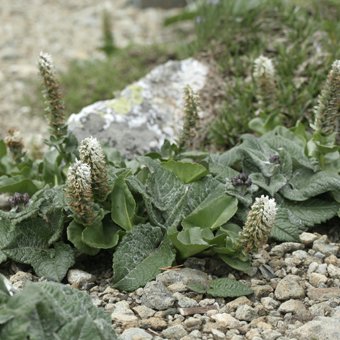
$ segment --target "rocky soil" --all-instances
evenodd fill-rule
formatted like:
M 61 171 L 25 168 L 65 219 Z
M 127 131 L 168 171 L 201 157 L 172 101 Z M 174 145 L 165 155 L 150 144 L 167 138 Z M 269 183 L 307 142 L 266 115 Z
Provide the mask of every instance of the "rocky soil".
M 105 309 L 111 316 L 113 328 L 118 332 L 123 340 L 167 339 L 194 340 L 198 339 L 255 340 L 333 340 L 340 339 L 340 243 L 330 243 L 326 235 L 303 233 L 300 237 L 301 243 L 288 242 L 268 247 L 253 257 L 254 272 L 252 277 L 228 270 L 226 266 L 219 264 L 215 260 L 192 258 L 187 260 L 182 267 L 163 272 L 153 281 L 131 293 L 120 292 L 110 286 L 111 270 L 99 270 L 86 267 L 87 272 L 80 269 L 70 269 L 67 278 L 68 284 L 75 288 L 89 292 L 94 304 Z M 233 299 L 214 298 L 190 291 L 186 286 L 189 282 L 203 283 L 207 278 L 214 278 L 216 274 L 238 279 L 252 288 L 254 294 Z M 18 272 L 8 276 L 13 285 L 20 289 L 26 281 L 38 281 L 30 272 L 21 271 L 15 266 L 11 269 Z
M 99 58 L 103 55 L 97 50 L 101 43 L 101 19 L 104 8 L 108 10 L 112 15 L 115 42 L 120 48 L 132 43 L 145 44 L 168 41 L 173 35 L 171 28 L 166 30 L 162 25 L 165 16 L 176 13 L 177 9 L 167 10 L 148 8 L 141 10 L 131 5 L 129 1 L 125 0 L 32 0 L 28 1 L 18 0 L 1 0 L 0 13 L 0 118 L 0 138 L 4 136 L 9 127 L 15 127 L 20 129 L 25 138 L 26 142 L 34 141 L 39 144 L 47 132 L 47 124 L 41 116 L 32 115 L 29 107 L 23 107 L 17 102 L 27 90 L 27 80 L 37 77 L 37 59 L 40 51 L 49 52 L 53 57 L 57 69 L 64 70 L 70 60 L 75 59 Z

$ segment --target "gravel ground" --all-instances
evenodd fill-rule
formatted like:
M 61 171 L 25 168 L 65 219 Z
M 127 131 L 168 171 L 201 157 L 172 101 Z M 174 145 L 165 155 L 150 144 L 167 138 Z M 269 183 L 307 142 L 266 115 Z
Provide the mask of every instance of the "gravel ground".
M 110 286 L 112 273 L 104 263 L 110 261 L 99 261 L 103 268 L 98 271 L 98 264 L 92 263 L 93 270 L 87 265 L 88 272 L 73 268 L 68 272 L 67 283 L 73 287 L 88 292 L 96 306 L 103 308 L 111 315 L 112 325 L 123 340 L 144 339 L 170 339 L 193 340 L 197 339 L 258 340 L 302 340 L 306 339 L 331 340 L 340 339 L 340 243 L 330 243 L 326 235 L 303 233 L 300 238 L 301 243 L 290 242 L 269 246 L 253 257 L 254 274 L 252 277 L 228 270 L 226 266 L 219 264 L 214 260 L 193 258 L 189 259 L 184 263 L 184 267 L 166 271 L 158 275 L 155 281 L 149 282 L 146 286 L 131 293 L 120 292 Z M 214 278 L 217 274 L 240 280 L 253 289 L 254 294 L 234 299 L 214 298 L 189 291 L 185 285 L 189 282 L 203 282 L 208 278 Z M 26 281 L 38 281 L 37 277 L 14 266 L 12 270 L 17 272 L 13 275 L 8 275 L 10 280 L 15 287 L 20 289 Z
M 26 142 L 40 143 L 47 133 L 47 125 L 45 120 L 40 117 L 30 115 L 30 108 L 19 106 L 18 101 L 27 88 L 26 80 L 37 76 L 37 59 L 40 51 L 48 52 L 53 56 L 57 69 L 63 70 L 71 59 L 83 59 L 100 57 L 101 53 L 97 51 L 101 38 L 101 16 L 104 9 L 108 10 L 112 15 L 115 42 L 120 48 L 131 43 L 146 44 L 168 41 L 173 36 L 171 30 L 162 27 L 162 23 L 166 15 L 174 14 L 176 10 L 164 10 L 151 8 L 139 10 L 135 7 L 127 5 L 128 0 L 29 0 L 1 0 L 0 11 L 0 115 L 1 122 L 0 129 L 0 137 L 3 138 L 8 128 L 15 127 L 20 129 Z

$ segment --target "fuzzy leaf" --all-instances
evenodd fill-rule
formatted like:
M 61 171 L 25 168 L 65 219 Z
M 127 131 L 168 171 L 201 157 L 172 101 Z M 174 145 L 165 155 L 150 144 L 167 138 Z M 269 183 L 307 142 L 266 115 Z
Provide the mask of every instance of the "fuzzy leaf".
M 114 185 L 113 190 L 111 194 L 111 212 L 112 220 L 121 227 L 126 230 L 131 230 L 133 224 L 133 220 L 135 213 L 136 203 L 126 183 L 125 182 L 124 178 L 120 177 L 116 179 Z
M 153 226 L 150 224 L 136 225 L 131 232 L 125 235 L 120 243 L 117 247 L 113 257 L 113 282 L 115 287 L 121 290 L 132 291 L 144 285 L 155 277 L 160 272 L 160 268 L 170 266 L 173 262 L 175 258 L 175 254 L 167 240 L 163 241 L 163 234 L 161 228 Z
M 254 173 L 250 175 L 252 182 L 269 193 L 272 196 L 282 188 L 287 182 L 286 178 L 281 174 L 276 174 L 269 178 L 265 178 L 261 173 Z
M 286 198 L 293 201 L 303 201 L 321 194 L 331 191 L 340 191 L 340 176 L 336 174 L 324 171 L 322 171 L 315 173 L 310 170 L 301 168 L 294 172 L 292 177 L 289 182 L 289 185 L 284 186 L 279 192 Z
M 178 161 L 170 160 L 162 164 L 164 168 L 165 168 L 171 171 L 185 184 L 193 182 L 207 175 L 208 171 L 205 167 L 197 163 L 182 162 Z
M 118 338 L 111 327 L 111 322 L 109 316 L 102 310 L 93 306 L 91 299 L 87 294 L 60 284 L 49 282 L 42 283 L 29 283 L 25 285 L 24 289 L 8 299 L 6 303 L 1 305 L 0 310 L 0 319 L 2 324 L 0 328 L 0 339 L 64 339 L 87 340 L 95 339 L 106 340 L 114 340 Z
M 68 245 L 61 243 L 55 243 L 54 248 L 42 248 L 34 244 L 34 238 L 29 246 L 26 242 L 24 246 L 20 246 L 13 249 L 9 249 L 10 245 L 4 250 L 4 253 L 13 260 L 19 262 L 31 265 L 38 276 L 42 276 L 54 281 L 61 281 L 65 276 L 68 270 L 75 262 L 73 249 Z
M 284 206 L 288 211 L 290 220 L 296 222 L 300 225 L 310 227 L 324 222 L 336 216 L 337 212 L 339 208 L 340 204 L 334 201 L 328 201 L 324 199 L 313 198 L 306 201 L 300 202 L 288 202 L 287 200 Z
M 219 257 L 228 265 L 232 268 L 247 273 L 251 270 L 251 264 L 249 260 L 250 259 L 240 259 L 234 256 L 225 255 L 223 254 L 219 254 Z
M 299 235 L 302 231 L 306 230 L 301 222 L 299 225 L 299 221 L 291 221 L 289 213 L 287 209 L 280 207 L 277 212 L 274 226 L 271 232 L 271 237 L 277 240 L 285 242 L 297 242 L 299 239 Z
M 32 195 L 40 189 L 42 188 L 43 184 L 44 183 L 34 180 L 28 179 L 24 176 L 20 175 L 9 177 L 5 175 L 4 175 L 0 177 L 0 192 L 14 193 L 17 192 L 26 192 L 30 195 Z

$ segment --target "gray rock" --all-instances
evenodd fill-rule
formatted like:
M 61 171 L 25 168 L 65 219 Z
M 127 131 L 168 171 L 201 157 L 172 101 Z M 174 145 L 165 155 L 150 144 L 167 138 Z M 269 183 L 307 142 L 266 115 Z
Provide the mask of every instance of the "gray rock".
M 280 305 L 279 309 L 278 310 L 282 313 L 291 313 L 299 315 L 300 314 L 306 313 L 306 309 L 302 301 L 298 300 L 291 299 L 291 300 L 286 301 Z
M 150 317 L 154 315 L 155 313 L 156 312 L 152 309 L 146 306 L 141 305 L 133 308 L 134 311 L 139 315 L 141 319 L 145 319 Z
M 173 294 L 173 297 L 177 299 L 179 307 L 186 308 L 193 307 L 198 305 L 197 301 L 186 296 L 178 292 L 177 292 Z
M 330 277 L 335 278 L 340 278 L 340 268 L 336 266 L 332 265 L 334 264 L 329 264 L 327 268 L 328 273 Z
M 153 281 L 148 283 L 144 288 L 143 296 L 142 294 L 141 299 L 142 304 L 150 308 L 158 310 L 164 310 L 174 305 L 176 299 L 172 295 L 170 291 L 166 288 L 162 282 L 158 281 Z
M 183 325 L 179 324 L 172 326 L 162 331 L 162 335 L 166 338 L 171 339 L 180 339 L 183 337 L 187 335 L 187 331 L 185 329 Z
M 297 298 L 295 299 L 303 298 L 305 295 L 304 289 L 300 284 L 300 279 L 298 276 L 292 275 L 288 275 L 279 281 L 275 290 L 275 297 L 279 300 L 287 300 Z
M 253 308 L 247 305 L 242 305 L 237 308 L 235 316 L 238 320 L 249 321 L 253 320 L 254 319 L 258 316 L 257 313 L 256 309 Z
M 68 271 L 67 278 L 68 282 L 74 287 L 77 288 L 81 288 L 85 287 L 89 284 L 94 283 L 96 279 L 93 275 L 84 271 L 76 269 L 71 269 Z
M 130 329 L 126 329 L 120 336 L 120 339 L 123 340 L 137 340 L 135 339 L 142 340 L 146 340 L 151 339 L 154 337 L 148 333 L 144 330 L 140 328 L 128 328 Z
M 302 243 L 306 245 L 310 245 L 311 244 L 316 240 L 318 239 L 318 236 L 312 233 L 304 232 L 300 234 L 299 238 Z
M 226 338 L 224 333 L 221 331 L 217 329 L 212 329 L 211 332 L 212 335 L 214 340 L 222 340 Z
M 13 283 L 13 288 L 14 290 L 23 288 L 27 281 L 33 281 L 33 275 L 30 273 L 25 272 L 21 271 L 18 271 L 18 272 L 11 276 L 10 276 L 9 280 L 12 285 Z
M 135 321 L 139 320 L 138 319 L 130 308 L 128 302 L 126 301 L 120 301 L 115 304 L 113 312 L 111 314 L 111 319 L 116 322 L 123 323 L 127 323 Z
M 262 299 L 261 297 L 261 302 L 265 309 L 268 310 L 272 310 L 276 309 L 279 305 L 279 302 L 270 297 L 263 297 Z
M 286 253 L 298 250 L 304 249 L 304 245 L 300 243 L 292 242 L 287 242 L 283 243 L 273 247 L 270 252 L 271 255 L 283 256 Z
M 318 273 L 311 273 L 309 276 L 309 282 L 315 287 L 321 287 L 327 283 L 328 279 L 325 275 Z
M 340 335 L 339 318 L 319 317 L 315 319 L 294 330 L 291 335 L 301 340 L 319 339 L 326 340 L 331 340 L 340 339 Z
M 317 251 L 315 252 L 320 252 L 325 255 L 327 256 L 331 255 L 335 255 L 336 256 L 340 249 L 340 245 L 338 244 L 327 243 L 327 237 L 326 235 L 313 242 L 313 250 Z
M 189 331 L 196 330 L 194 329 L 199 329 L 202 323 L 202 319 L 194 317 L 190 317 L 186 319 L 183 324 L 184 324 L 185 328 Z
M 92 135 L 104 144 L 114 147 L 123 154 L 130 156 L 134 154 L 140 154 L 155 148 L 159 148 L 167 138 L 171 141 L 176 140 L 182 128 L 183 112 L 183 90 L 186 85 L 190 85 L 194 91 L 201 90 L 207 81 L 208 67 L 195 59 L 190 58 L 182 61 L 171 61 L 157 67 L 143 78 L 124 89 L 115 99 L 97 102 L 82 109 L 80 113 L 71 115 L 68 121 L 69 130 L 73 132 L 79 141 Z
M 182 268 L 178 270 L 169 270 L 157 275 L 156 280 L 162 283 L 167 287 L 176 283 L 180 282 L 185 285 L 191 283 L 195 283 L 203 285 L 206 285 L 208 281 L 208 275 L 205 273 L 199 270 L 188 268 Z
M 328 288 L 312 288 L 308 289 L 307 293 L 308 297 L 312 300 L 319 301 L 326 301 L 333 298 L 339 298 L 340 296 L 340 288 L 334 287 L 330 287 Z
M 159 317 L 149 317 L 151 318 L 141 320 L 139 326 L 145 328 L 150 328 L 156 331 L 160 331 L 166 328 L 167 326 L 167 322 L 163 319 Z
M 211 318 L 212 320 L 216 321 L 216 324 L 213 324 L 213 328 L 217 328 L 223 331 L 227 331 L 228 329 L 232 329 L 241 327 L 241 322 L 229 314 L 225 313 L 217 313 L 219 314 L 212 315 Z

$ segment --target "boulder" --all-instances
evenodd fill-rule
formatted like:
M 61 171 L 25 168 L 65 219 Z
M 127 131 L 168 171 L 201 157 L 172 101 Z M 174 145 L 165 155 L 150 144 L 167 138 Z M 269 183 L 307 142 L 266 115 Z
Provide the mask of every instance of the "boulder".
M 170 61 L 155 68 L 143 78 L 128 86 L 113 99 L 97 102 L 84 108 L 77 114 L 72 114 L 68 120 L 68 127 L 75 135 L 79 141 L 89 136 L 96 137 L 104 145 L 114 147 L 123 154 L 129 157 L 135 154 L 140 154 L 160 147 L 166 139 L 175 142 L 183 126 L 183 92 L 185 85 L 190 85 L 194 91 L 200 91 L 206 84 L 209 70 L 208 66 L 193 58 L 180 61 Z M 205 115 L 201 113 L 201 118 Z

